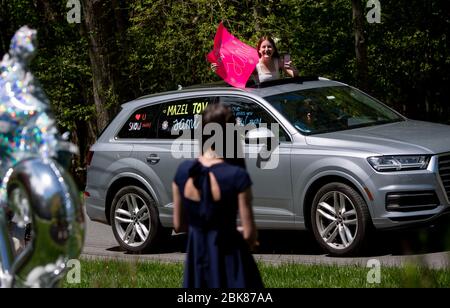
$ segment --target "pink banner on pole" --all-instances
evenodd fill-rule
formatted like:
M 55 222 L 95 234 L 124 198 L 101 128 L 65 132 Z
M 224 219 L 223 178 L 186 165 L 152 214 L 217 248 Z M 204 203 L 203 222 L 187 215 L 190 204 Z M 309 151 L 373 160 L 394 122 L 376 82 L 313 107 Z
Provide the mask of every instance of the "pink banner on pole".
M 219 25 L 214 41 L 214 49 L 207 56 L 207 60 L 212 63 L 217 63 L 218 65 L 216 72 L 226 82 L 235 87 L 241 88 L 245 88 L 246 83 L 256 66 L 259 60 L 259 57 L 256 49 L 242 42 L 227 31 L 222 22 Z

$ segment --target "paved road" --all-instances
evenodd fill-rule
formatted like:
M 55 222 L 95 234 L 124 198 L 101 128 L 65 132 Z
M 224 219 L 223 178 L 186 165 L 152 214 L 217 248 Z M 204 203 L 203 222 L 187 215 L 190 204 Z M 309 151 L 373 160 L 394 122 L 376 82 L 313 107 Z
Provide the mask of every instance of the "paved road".
M 382 266 L 401 266 L 409 263 L 425 265 L 432 268 L 450 268 L 450 228 L 444 230 L 422 229 L 413 231 L 379 232 L 371 239 L 371 246 L 363 257 L 353 258 L 337 258 L 324 255 L 307 232 L 293 231 L 269 231 L 260 232 L 260 238 L 261 246 L 255 256 L 257 260 L 272 264 L 292 263 L 307 264 L 326 264 L 367 266 L 368 259 L 378 259 Z M 184 256 L 185 235 L 176 235 L 156 253 L 139 255 L 129 254 L 120 249 L 112 233 L 111 227 L 91 221 L 87 218 L 87 231 L 85 244 L 83 252 L 83 256 L 87 258 L 109 258 L 125 260 L 155 260 L 163 262 L 183 262 Z

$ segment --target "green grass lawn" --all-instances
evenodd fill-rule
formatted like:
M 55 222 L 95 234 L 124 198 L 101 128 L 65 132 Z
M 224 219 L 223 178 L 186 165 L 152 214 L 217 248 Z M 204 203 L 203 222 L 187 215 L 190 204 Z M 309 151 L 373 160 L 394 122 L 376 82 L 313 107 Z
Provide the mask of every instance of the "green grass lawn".
M 380 278 L 380 283 L 371 284 L 366 281 L 370 268 L 354 266 L 330 266 L 287 264 L 275 266 L 258 263 L 259 268 L 266 287 L 271 288 L 321 288 L 350 287 L 354 288 L 379 287 L 450 287 L 450 269 L 442 270 L 432 270 L 414 266 L 398 268 L 381 267 Z M 62 287 L 77 288 L 108 288 L 112 287 L 135 288 L 177 288 L 181 286 L 183 271 L 183 264 L 162 263 L 154 262 L 134 262 L 95 260 L 81 260 L 81 284 L 69 284 L 65 280 Z

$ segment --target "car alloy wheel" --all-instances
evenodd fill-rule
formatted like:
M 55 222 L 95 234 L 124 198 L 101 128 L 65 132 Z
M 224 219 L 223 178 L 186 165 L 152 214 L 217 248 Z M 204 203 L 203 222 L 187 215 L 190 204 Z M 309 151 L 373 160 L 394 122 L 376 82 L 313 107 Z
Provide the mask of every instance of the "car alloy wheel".
M 153 200 L 146 191 L 138 187 L 133 186 L 129 186 L 121 189 L 115 196 L 111 210 L 111 223 L 115 237 L 121 246 L 127 250 L 135 252 L 140 252 L 149 248 L 154 242 L 159 227 L 159 221 L 157 217 L 156 207 Z
M 370 219 L 368 208 L 365 201 L 357 191 L 348 185 L 341 183 L 331 183 L 324 186 L 317 192 L 313 202 L 311 216 L 312 228 L 316 239 L 321 246 L 328 252 L 333 255 L 348 255 L 357 252 L 361 247 L 367 235 Z
M 316 213 L 316 225 L 323 241 L 327 243 L 331 247 L 335 249 L 341 249 L 349 247 L 353 243 L 358 231 L 358 224 L 356 210 L 354 205 L 350 199 L 343 193 L 336 191 L 330 191 L 319 200 L 318 207 Z

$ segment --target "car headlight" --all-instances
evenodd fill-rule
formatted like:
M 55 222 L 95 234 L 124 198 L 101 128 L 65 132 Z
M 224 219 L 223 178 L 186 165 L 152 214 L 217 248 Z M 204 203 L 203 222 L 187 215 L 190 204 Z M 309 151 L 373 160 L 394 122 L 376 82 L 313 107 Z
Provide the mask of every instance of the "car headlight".
M 379 156 L 366 158 L 372 167 L 376 170 L 380 172 L 405 171 L 410 170 L 419 170 L 426 169 L 430 160 L 430 156 L 426 155 L 401 155 L 397 156 Z

